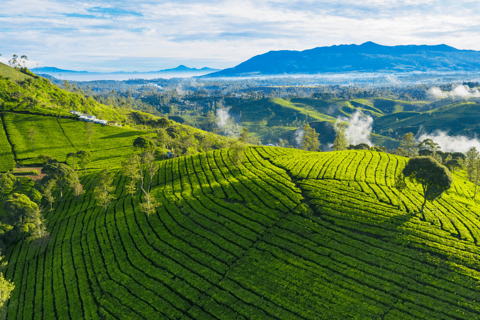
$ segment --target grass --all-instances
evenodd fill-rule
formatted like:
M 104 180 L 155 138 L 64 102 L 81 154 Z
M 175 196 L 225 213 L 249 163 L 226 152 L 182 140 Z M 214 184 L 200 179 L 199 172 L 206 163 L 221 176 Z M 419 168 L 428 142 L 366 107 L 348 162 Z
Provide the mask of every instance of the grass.
M 142 198 L 138 193 L 133 198 L 125 192 L 126 179 L 117 171 L 114 180 L 116 199 L 107 212 L 93 204 L 92 197 L 95 174 L 84 175 L 81 179 L 87 193 L 77 198 L 67 193 L 63 202 L 57 201 L 47 218 L 50 234 L 45 245 L 20 243 L 6 253 L 9 264 L 5 275 L 17 285 L 8 306 L 8 319 L 118 318 L 149 319 L 157 318 L 188 319 L 351 319 L 472 319 L 480 316 L 478 285 L 480 279 L 477 242 L 480 236 L 479 206 L 471 199 L 473 185 L 464 179 L 464 173 L 454 174 L 454 187 L 439 200 L 428 204 L 424 214 L 417 213 L 422 201 L 419 186 L 408 183 L 408 189 L 401 195 L 393 186 L 395 176 L 404 166 L 408 159 L 389 154 L 369 151 L 351 151 L 316 153 L 284 148 L 252 147 L 246 149 L 243 164 L 237 167 L 232 164 L 230 150 L 224 149 L 159 162 L 160 168 L 153 181 L 153 193 L 162 204 L 150 218 L 137 210 Z

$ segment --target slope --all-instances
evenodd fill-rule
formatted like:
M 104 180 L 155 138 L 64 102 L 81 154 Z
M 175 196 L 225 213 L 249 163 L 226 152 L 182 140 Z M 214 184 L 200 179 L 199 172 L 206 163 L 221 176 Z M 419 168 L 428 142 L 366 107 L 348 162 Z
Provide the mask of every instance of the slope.
M 138 211 L 140 196 L 132 197 L 125 192 L 126 179 L 116 172 L 116 200 L 107 212 L 95 206 L 91 197 L 95 175 L 86 175 L 81 179 L 88 193 L 77 198 L 69 194 L 63 202 L 56 202 L 47 219 L 51 233 L 44 239 L 31 244 L 19 243 L 8 252 L 9 265 L 5 274 L 17 285 L 8 306 L 8 319 L 158 319 L 401 319 L 471 319 L 480 317 L 478 248 L 480 207 L 470 199 L 473 185 L 457 175 L 452 190 L 440 200 L 428 205 L 425 215 L 417 214 L 421 199 L 418 186 L 411 185 L 402 196 L 392 186 L 395 175 L 403 168 L 407 159 L 389 154 L 366 151 L 314 153 L 282 148 L 247 147 L 243 166 L 233 167 L 228 149 L 162 161 L 153 182 L 155 195 L 162 203 L 156 214 L 148 217 Z

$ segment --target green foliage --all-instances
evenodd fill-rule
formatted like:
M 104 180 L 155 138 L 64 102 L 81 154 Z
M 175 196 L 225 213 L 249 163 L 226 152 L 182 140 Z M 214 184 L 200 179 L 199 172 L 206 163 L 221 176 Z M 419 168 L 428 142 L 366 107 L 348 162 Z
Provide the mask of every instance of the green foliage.
M 409 161 L 403 170 L 403 175 L 414 181 L 422 185 L 424 201 L 421 208 L 421 212 L 423 212 L 426 201 L 433 201 L 442 195 L 447 190 L 451 187 L 452 182 L 452 178 L 447 168 L 437 162 L 437 161 L 430 157 L 417 157 L 409 160 Z
M 415 141 L 413 133 L 410 132 L 403 135 L 402 139 L 400 143 L 400 149 L 401 147 L 404 151 L 404 156 L 408 157 L 412 157 L 416 156 L 418 151 L 417 142 Z
M 42 174 L 46 175 L 42 178 L 42 184 L 48 184 L 51 180 L 55 181 L 59 189 L 60 193 L 60 196 L 63 200 L 63 192 L 66 187 L 73 188 L 75 181 L 78 179 L 77 174 L 74 170 L 67 165 L 60 163 L 54 163 L 50 164 L 46 164 L 42 169 Z
M 112 201 L 116 196 L 112 193 L 115 191 L 115 187 L 112 184 L 114 179 L 113 175 L 109 173 L 107 169 L 102 170 L 97 179 L 95 184 L 95 188 L 93 190 L 93 197 L 96 202 L 98 206 L 100 206 L 104 208 L 106 212 Z
M 333 147 L 332 147 L 334 151 L 339 151 L 346 150 L 348 145 L 346 134 L 345 132 L 347 125 L 346 123 L 336 123 L 335 128 L 336 133 L 336 137 L 333 144 Z
M 303 127 L 304 133 L 304 134 L 302 142 L 302 148 L 303 150 L 316 151 L 320 151 L 319 147 L 320 143 L 318 139 L 319 134 L 317 133 L 316 132 L 314 128 L 311 128 L 309 124 L 307 124 Z

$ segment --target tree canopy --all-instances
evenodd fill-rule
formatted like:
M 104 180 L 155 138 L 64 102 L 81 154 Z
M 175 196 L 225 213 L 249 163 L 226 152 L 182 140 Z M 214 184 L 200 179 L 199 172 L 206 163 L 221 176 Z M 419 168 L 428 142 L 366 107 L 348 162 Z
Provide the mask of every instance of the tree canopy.
M 422 185 L 424 200 L 420 211 L 423 213 L 426 201 L 433 201 L 442 195 L 444 191 L 448 190 L 452 183 L 452 178 L 448 169 L 431 157 L 416 157 L 409 160 L 409 161 L 403 170 L 403 175 L 412 181 Z

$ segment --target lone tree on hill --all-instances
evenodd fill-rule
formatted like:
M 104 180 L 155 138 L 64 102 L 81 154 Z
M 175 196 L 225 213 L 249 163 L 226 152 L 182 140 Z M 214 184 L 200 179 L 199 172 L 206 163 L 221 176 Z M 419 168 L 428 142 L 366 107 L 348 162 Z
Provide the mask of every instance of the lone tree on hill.
M 413 133 L 410 132 L 403 135 L 402 140 L 400 144 L 400 146 L 404 151 L 406 156 L 411 158 L 412 157 L 416 156 L 418 152 L 418 149 L 417 142 L 415 141 Z
M 304 133 L 304 135 L 302 143 L 302 148 L 303 150 L 316 151 L 320 151 L 319 146 L 320 148 L 320 143 L 318 139 L 319 134 L 318 134 L 313 127 L 312 129 L 308 123 L 303 127 Z
M 421 208 L 421 212 L 423 214 L 426 201 L 433 201 L 442 195 L 444 191 L 448 190 L 452 183 L 452 178 L 449 170 L 431 157 L 416 157 L 409 160 L 409 161 L 403 170 L 403 175 L 412 181 L 419 183 L 422 185 L 424 201 Z
M 335 124 L 335 128 L 334 128 L 337 135 L 334 141 L 333 146 L 334 151 L 339 151 L 346 150 L 348 145 L 346 133 L 347 124 L 342 122 L 338 122 L 340 123 Z

